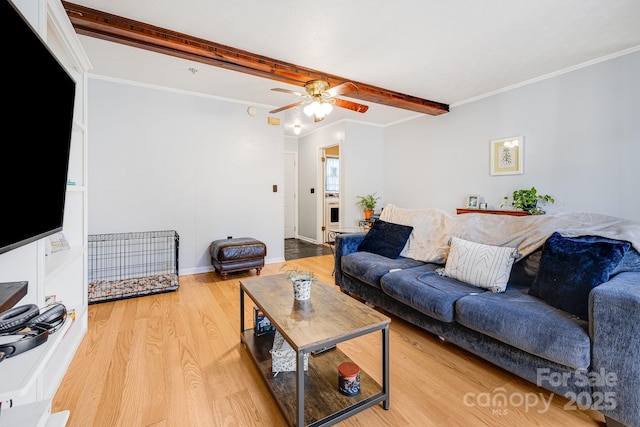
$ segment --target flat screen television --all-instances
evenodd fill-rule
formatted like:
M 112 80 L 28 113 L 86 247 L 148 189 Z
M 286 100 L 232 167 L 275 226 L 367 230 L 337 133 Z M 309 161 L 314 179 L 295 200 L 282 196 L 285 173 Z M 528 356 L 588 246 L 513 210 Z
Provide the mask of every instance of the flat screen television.
M 0 230 L 0 254 L 17 248 L 62 230 L 63 223 L 75 96 L 75 81 L 11 1 L 1 0 L 0 31 L 2 43 L 3 81 L 2 99 L 4 108 L 0 114 L 3 131 L 0 153 L 0 178 L 3 183 L 0 200 L 2 212 L 2 226 Z

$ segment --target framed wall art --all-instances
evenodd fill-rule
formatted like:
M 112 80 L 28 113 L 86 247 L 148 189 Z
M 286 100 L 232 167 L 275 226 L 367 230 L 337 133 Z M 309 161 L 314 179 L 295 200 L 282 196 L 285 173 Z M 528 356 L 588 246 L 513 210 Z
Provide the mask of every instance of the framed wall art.
M 523 174 L 523 136 L 514 137 L 495 140 L 490 141 L 490 173 L 492 176 L 497 175 L 510 175 Z

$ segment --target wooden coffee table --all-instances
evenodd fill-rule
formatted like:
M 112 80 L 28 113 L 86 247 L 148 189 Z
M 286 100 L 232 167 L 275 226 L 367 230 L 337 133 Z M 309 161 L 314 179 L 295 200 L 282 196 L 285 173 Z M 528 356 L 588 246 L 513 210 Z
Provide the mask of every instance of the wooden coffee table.
M 292 282 L 284 274 L 240 280 L 240 318 L 241 340 L 247 348 L 289 424 L 299 426 L 317 426 L 339 422 L 354 414 L 381 402 L 384 409 L 389 409 L 389 318 L 330 286 L 316 280 L 312 286 L 311 297 L 309 301 L 296 301 L 293 296 Z M 338 389 L 338 365 L 351 360 L 337 348 L 333 348 L 337 343 L 381 330 L 382 344 L 382 386 L 360 369 L 361 392 L 352 398 L 341 394 Z M 256 336 L 253 328 L 245 329 L 245 293 L 259 307 L 297 354 L 297 368 L 295 372 L 281 372 L 274 376 L 271 370 L 271 356 L 269 352 L 273 342 L 273 334 Z M 304 355 L 309 353 L 308 370 L 303 371 Z M 333 349 L 313 354 L 328 347 Z

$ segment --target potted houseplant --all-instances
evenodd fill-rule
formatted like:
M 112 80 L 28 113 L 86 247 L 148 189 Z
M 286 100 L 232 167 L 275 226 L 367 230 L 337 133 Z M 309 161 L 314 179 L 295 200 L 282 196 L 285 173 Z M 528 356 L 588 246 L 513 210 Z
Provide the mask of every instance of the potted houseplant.
M 504 197 L 505 202 L 500 206 L 509 205 L 517 209 L 520 209 L 525 211 L 532 215 L 537 214 L 542 214 L 546 213 L 538 206 L 538 203 L 544 204 L 549 203 L 554 203 L 555 201 L 553 197 L 547 194 L 543 195 L 537 193 L 537 190 L 534 186 L 529 189 L 525 189 L 515 190 L 512 194 L 510 203 L 509 200 L 509 195 Z
M 364 213 L 365 219 L 370 219 L 371 215 L 374 213 L 377 202 L 380 198 L 376 196 L 376 193 L 372 193 L 364 196 L 357 196 L 358 201 L 356 202 L 357 206 L 361 207 Z
M 314 271 L 303 270 L 295 266 L 289 266 L 286 264 L 281 267 L 286 269 L 286 277 L 292 281 L 294 294 L 294 298 L 297 300 L 308 300 L 310 297 L 311 285 L 316 279 Z

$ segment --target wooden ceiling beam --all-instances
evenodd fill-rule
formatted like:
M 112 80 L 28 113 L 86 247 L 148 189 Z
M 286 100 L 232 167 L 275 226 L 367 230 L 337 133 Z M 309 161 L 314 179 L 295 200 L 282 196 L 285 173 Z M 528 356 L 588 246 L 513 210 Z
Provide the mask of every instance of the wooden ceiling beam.
M 331 87 L 350 81 L 358 87 L 357 91 L 342 95 L 360 100 L 432 115 L 439 115 L 449 111 L 449 105 L 400 93 L 285 62 L 195 37 L 68 2 L 61 1 L 76 32 L 80 34 L 131 46 L 248 74 L 302 87 L 310 80 L 323 80 L 329 82 Z

